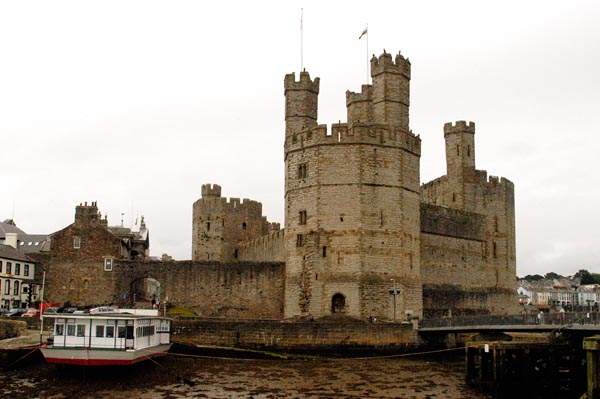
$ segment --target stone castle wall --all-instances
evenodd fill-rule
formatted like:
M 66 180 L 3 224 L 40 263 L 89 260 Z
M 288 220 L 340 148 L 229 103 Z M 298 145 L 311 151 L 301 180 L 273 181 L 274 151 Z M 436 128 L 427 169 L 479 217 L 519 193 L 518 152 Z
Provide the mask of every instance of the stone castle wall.
M 284 230 L 276 230 L 268 235 L 249 241 L 241 243 L 237 248 L 238 252 L 238 256 L 237 259 L 242 262 L 285 262 L 285 250 L 284 245 L 285 241 Z

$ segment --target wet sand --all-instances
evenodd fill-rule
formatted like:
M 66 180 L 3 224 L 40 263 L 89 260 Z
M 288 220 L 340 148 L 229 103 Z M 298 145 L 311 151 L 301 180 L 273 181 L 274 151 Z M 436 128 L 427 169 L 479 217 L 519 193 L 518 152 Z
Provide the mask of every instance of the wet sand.
M 112 368 L 102 367 L 89 368 L 63 367 L 41 363 L 31 364 L 20 369 L 0 372 L 0 397 L 13 399 L 30 398 L 133 398 L 156 399 L 196 398 L 251 398 L 255 399 L 290 398 L 491 398 L 469 388 L 464 382 L 464 362 L 460 355 L 452 358 L 426 356 L 410 358 L 278 360 L 202 358 L 183 357 L 170 355 L 155 361 L 148 361 L 129 367 Z

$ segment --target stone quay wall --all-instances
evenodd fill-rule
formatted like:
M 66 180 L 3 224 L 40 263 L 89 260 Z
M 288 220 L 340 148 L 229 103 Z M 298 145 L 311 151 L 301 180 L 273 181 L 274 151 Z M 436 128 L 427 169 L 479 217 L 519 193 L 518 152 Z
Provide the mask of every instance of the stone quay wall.
M 173 322 L 172 341 L 177 343 L 199 345 L 208 345 L 229 346 L 252 349 L 294 349 L 299 350 L 306 349 L 355 347 L 374 348 L 412 347 L 417 344 L 417 336 L 412 324 L 394 324 L 355 322 L 298 322 L 258 321 L 247 322 L 239 321 L 220 321 L 185 319 L 178 319 Z

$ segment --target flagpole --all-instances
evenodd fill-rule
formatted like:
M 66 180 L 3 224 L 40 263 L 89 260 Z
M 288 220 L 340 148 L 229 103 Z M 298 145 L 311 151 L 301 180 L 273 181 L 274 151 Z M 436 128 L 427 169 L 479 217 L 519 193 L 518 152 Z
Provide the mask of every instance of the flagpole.
M 366 67 L 367 75 L 367 79 L 366 81 L 368 85 L 369 83 L 369 38 L 368 25 L 367 23 L 366 32 L 367 30 L 366 37 L 366 51 L 367 69 Z
M 301 8 L 301 27 L 300 25 L 301 31 L 301 65 L 300 72 L 304 71 L 303 70 L 303 8 Z

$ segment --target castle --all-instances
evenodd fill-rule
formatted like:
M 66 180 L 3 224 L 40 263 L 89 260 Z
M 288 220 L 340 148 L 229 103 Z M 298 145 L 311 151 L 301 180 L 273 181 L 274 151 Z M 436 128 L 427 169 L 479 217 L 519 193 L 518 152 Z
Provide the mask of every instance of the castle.
M 285 76 L 285 229 L 266 220 L 258 201 L 221 198 L 221 186 L 207 184 L 202 186 L 202 197 L 193 204 L 192 260 L 226 262 L 285 262 L 285 286 L 283 302 L 283 318 L 305 315 L 320 317 L 339 313 L 358 318 L 377 317 L 390 320 L 455 315 L 514 312 L 517 304 L 516 293 L 514 186 L 508 179 L 489 176 L 475 167 L 475 124 L 462 121 L 444 124 L 447 168 L 446 175 L 420 186 L 421 139 L 409 129 L 411 63 L 399 53 L 395 57 L 385 52 L 371 59 L 372 85 L 363 85 L 360 93 L 346 91 L 347 123 L 333 124 L 330 129 L 317 123 L 319 78 L 311 79 L 309 73 L 302 71 L 297 81 L 294 73 Z

